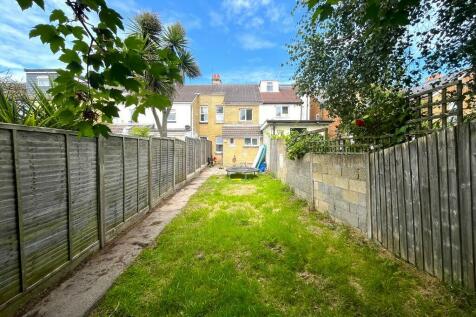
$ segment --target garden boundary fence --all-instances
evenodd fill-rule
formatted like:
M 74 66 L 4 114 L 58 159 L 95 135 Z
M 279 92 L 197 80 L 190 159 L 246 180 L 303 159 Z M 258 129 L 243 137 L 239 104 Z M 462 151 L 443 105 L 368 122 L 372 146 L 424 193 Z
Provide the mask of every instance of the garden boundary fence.
M 89 254 L 100 248 L 116 236 L 118 232 L 134 223 L 207 164 L 207 160 L 211 155 L 210 141 L 188 138 L 184 141 L 170 138 L 147 138 L 113 135 L 107 138 L 79 138 L 76 133 L 71 131 L 0 124 L 0 311 L 7 314 L 33 294 L 76 266 Z

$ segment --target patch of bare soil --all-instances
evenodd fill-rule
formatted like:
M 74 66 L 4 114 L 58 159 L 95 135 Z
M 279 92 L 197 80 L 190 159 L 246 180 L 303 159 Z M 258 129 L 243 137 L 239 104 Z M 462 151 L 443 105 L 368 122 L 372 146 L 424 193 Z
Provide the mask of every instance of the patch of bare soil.
M 300 280 L 302 280 L 305 284 L 312 285 L 322 290 L 323 289 L 329 285 L 329 280 L 324 277 L 320 275 L 312 273 L 307 271 L 302 271 L 304 272 L 298 272 L 297 275 Z

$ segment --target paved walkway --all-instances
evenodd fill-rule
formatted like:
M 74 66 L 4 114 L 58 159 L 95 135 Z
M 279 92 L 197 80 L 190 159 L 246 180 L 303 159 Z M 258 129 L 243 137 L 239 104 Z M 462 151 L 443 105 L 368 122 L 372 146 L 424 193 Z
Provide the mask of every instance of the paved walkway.
M 144 248 L 155 243 L 155 239 L 172 219 L 179 214 L 190 198 L 197 190 L 210 176 L 222 172 L 216 168 L 207 169 L 158 207 L 143 220 L 124 235 L 120 237 L 91 258 L 67 279 L 58 286 L 26 313 L 25 316 L 66 316 L 70 317 L 87 315 L 95 305 L 104 295 L 118 277 L 134 260 Z

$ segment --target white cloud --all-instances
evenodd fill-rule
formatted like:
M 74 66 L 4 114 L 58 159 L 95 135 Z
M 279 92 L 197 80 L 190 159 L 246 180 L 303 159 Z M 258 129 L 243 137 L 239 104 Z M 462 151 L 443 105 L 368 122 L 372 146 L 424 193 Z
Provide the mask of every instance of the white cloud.
M 272 48 L 276 46 L 276 44 L 272 42 L 252 34 L 243 34 L 238 37 L 238 39 L 243 48 L 247 50 L 255 50 Z

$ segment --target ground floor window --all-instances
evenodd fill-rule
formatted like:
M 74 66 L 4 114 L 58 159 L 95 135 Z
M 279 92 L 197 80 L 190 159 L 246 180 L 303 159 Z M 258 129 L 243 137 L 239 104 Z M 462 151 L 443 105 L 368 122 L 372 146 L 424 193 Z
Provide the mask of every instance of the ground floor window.
M 222 153 L 223 151 L 223 140 L 222 136 L 217 136 L 215 141 L 216 147 L 216 153 Z
M 244 138 L 244 145 L 247 146 L 258 146 L 258 138 L 250 137 L 246 138 Z
M 290 128 L 290 132 L 294 132 L 303 133 L 307 131 L 307 129 L 305 128 Z
M 204 136 L 201 136 L 200 139 L 204 140 L 208 140 L 208 137 Z
M 230 146 L 234 146 L 235 144 L 235 142 L 234 138 L 230 138 L 229 141 Z

